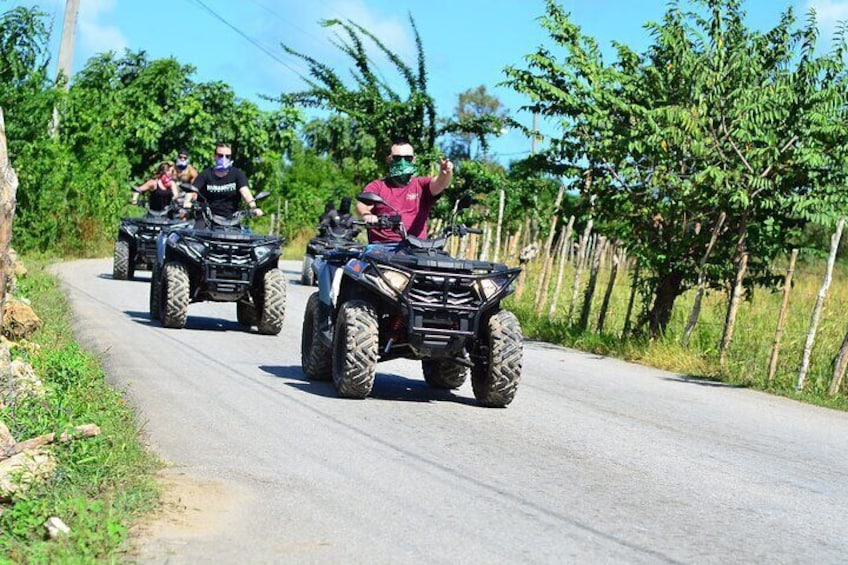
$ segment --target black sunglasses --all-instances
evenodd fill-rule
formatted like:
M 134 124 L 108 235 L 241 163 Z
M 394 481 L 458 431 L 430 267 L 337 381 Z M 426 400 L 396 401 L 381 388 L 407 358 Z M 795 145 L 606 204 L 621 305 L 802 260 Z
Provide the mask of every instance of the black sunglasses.
M 224 157 L 231 158 L 232 155 L 230 154 L 226 154 L 216 153 L 216 158 L 222 158 Z
M 414 158 L 414 155 L 391 155 L 391 157 L 392 161 L 396 162 L 403 161 L 412 162 Z

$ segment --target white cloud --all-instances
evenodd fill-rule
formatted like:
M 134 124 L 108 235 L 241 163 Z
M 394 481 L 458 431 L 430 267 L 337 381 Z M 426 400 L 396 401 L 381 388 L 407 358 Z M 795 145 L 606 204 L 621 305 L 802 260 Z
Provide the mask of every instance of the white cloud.
M 102 22 L 115 9 L 115 0 L 86 0 L 80 3 L 77 25 L 77 37 L 80 56 L 86 59 L 95 54 L 108 51 L 116 51 L 119 55 L 128 46 L 129 42 L 118 27 Z
M 848 21 L 848 0 L 807 0 L 806 5 L 807 11 L 811 8 L 815 9 L 817 23 L 823 39 L 829 40 L 835 30 L 838 23 Z

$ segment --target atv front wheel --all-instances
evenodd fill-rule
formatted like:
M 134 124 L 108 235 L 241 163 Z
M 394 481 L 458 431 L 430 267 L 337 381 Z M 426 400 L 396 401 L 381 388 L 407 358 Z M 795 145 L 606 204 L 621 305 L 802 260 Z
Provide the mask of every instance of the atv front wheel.
M 314 262 L 314 258 L 311 254 L 306 254 L 303 260 L 301 278 L 301 284 L 305 286 L 314 286 L 315 282 L 315 275 L 312 269 L 312 266 Z
M 467 371 L 465 366 L 458 364 L 446 359 L 430 360 L 426 359 L 422 361 L 423 376 L 426 382 L 430 387 L 442 389 L 457 389 L 463 385 L 467 376 Z
M 514 314 L 508 311 L 499 311 L 490 317 L 481 337 L 488 352 L 484 360 L 478 360 L 472 370 L 472 386 L 475 397 L 481 405 L 488 407 L 505 407 L 512 401 L 515 395 L 521 374 L 523 350 L 522 334 L 520 324 Z
M 257 317 L 255 305 L 244 302 L 237 302 L 237 320 L 240 325 L 248 328 L 257 324 Z
M 159 320 L 161 316 L 161 274 L 158 265 L 154 264 L 152 269 L 151 280 L 149 291 L 149 315 L 152 320 Z
M 339 396 L 349 398 L 365 398 L 372 390 L 375 378 L 378 350 L 378 322 L 375 310 L 368 302 L 356 299 L 343 303 L 337 316 L 333 342 L 333 367 L 332 374 L 335 387 Z
M 326 381 L 332 378 L 332 349 L 324 344 L 320 338 L 322 310 L 318 291 L 309 296 L 306 306 L 302 329 L 301 352 L 301 363 L 304 373 L 308 379 L 313 380 Z
M 122 280 L 126 280 L 132 277 L 130 266 L 130 253 L 129 242 L 122 240 L 117 240 L 115 244 L 113 258 L 113 279 Z
M 161 320 L 163 327 L 180 329 L 185 326 L 190 298 L 190 285 L 188 273 L 185 266 L 178 262 L 171 262 L 164 265 L 161 277 L 161 284 L 162 290 L 160 299 L 162 308 Z
M 285 278 L 281 270 L 274 268 L 264 273 L 262 290 L 261 309 L 256 323 L 259 333 L 265 335 L 278 335 L 282 328 L 286 307 L 287 291 Z

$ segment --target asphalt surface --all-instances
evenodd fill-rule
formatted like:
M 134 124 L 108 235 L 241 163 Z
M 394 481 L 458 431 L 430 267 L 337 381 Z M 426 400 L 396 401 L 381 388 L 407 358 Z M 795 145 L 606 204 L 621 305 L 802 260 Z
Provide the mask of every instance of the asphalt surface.
M 103 356 L 110 379 L 135 404 L 151 447 L 184 478 L 199 486 L 202 495 L 189 503 L 180 524 L 159 530 L 142 544 L 140 561 L 152 563 L 752 563 L 844 563 L 848 558 L 845 524 L 848 498 L 848 414 L 540 343 L 526 342 L 523 377 L 515 400 L 506 410 L 477 407 L 469 383 L 451 393 L 428 389 L 415 361 L 396 361 L 379 365 L 374 393 L 365 400 L 337 399 L 332 384 L 306 381 L 300 367 L 300 331 L 306 299 L 314 289 L 298 285 L 300 263 L 283 262 L 289 285 L 285 325 L 279 336 L 263 336 L 236 325 L 234 304 L 191 304 L 186 329 L 165 330 L 147 317 L 149 273 L 141 271 L 135 281 L 111 280 L 111 260 L 83 260 L 56 265 L 72 303 L 79 341 Z

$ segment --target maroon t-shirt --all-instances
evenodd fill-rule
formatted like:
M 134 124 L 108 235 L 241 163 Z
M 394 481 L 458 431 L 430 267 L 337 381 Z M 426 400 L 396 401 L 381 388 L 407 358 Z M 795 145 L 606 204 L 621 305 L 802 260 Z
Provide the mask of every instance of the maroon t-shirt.
M 397 209 L 409 235 L 424 238 L 427 234 L 427 219 L 433 203 L 435 199 L 430 192 L 431 177 L 413 177 L 408 185 L 400 187 L 390 187 L 383 178 L 371 182 L 364 188 L 362 192 L 370 192 L 381 196 L 385 202 Z M 370 243 L 401 241 L 401 234 L 388 229 L 368 229 L 368 238 Z M 393 210 L 381 204 L 375 204 L 371 212 L 376 215 L 385 214 L 394 214 Z

